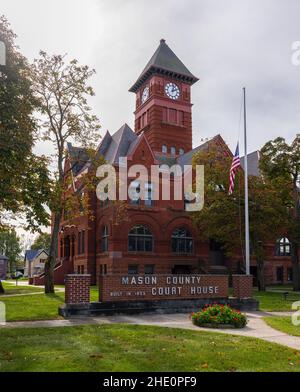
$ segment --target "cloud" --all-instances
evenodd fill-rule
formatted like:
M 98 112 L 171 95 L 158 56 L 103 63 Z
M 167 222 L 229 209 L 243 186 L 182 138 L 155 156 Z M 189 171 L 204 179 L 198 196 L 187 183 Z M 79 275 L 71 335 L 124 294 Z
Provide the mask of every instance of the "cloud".
M 103 134 L 107 128 L 113 133 L 125 121 L 133 127 L 134 95 L 127 90 L 136 79 L 163 37 L 185 64 L 200 80 L 193 88 L 193 110 L 194 144 L 199 144 L 201 137 L 208 137 L 220 132 L 233 150 L 238 134 L 242 87 L 247 86 L 249 150 L 260 148 L 265 141 L 280 135 L 290 140 L 295 134 L 300 132 L 300 113 L 299 109 L 300 89 L 300 68 L 291 65 L 291 43 L 300 39 L 300 30 L 298 18 L 300 14 L 300 4 L 298 0 L 245 0 L 241 2 L 234 0 L 151 0 L 88 0 L 54 0 L 50 2 L 30 0 L 23 2 L 15 0 L 1 0 L 2 11 L 11 22 L 22 51 L 31 61 L 41 48 L 51 53 L 66 53 L 96 69 L 97 75 L 92 81 L 97 95 L 91 102 L 95 112 L 101 118 Z M 48 147 L 39 145 L 39 151 L 45 151 Z

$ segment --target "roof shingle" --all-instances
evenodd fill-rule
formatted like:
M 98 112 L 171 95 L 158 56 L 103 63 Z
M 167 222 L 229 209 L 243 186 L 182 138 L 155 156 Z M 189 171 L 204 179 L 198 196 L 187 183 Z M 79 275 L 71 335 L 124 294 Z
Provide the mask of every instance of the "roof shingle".
M 29 249 L 31 250 L 26 250 L 25 255 L 25 259 L 30 262 L 34 260 L 38 255 L 44 251 L 47 255 L 48 253 L 49 252 L 44 249 L 39 249 L 37 250 L 33 249 Z
M 134 85 L 130 88 L 129 92 L 136 92 L 138 89 L 152 74 L 157 73 L 168 74 L 168 75 L 191 84 L 195 83 L 199 79 L 194 76 L 182 62 L 175 54 L 166 43 L 164 39 L 162 39 L 159 46 L 149 61 Z

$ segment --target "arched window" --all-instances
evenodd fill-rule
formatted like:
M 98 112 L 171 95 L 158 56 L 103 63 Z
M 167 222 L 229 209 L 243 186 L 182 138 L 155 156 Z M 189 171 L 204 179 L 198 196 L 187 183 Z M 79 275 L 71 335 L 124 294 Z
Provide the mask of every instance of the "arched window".
M 172 237 L 172 253 L 188 254 L 193 253 L 194 241 L 194 240 L 190 232 L 184 228 L 178 228 L 173 232 Z
M 288 238 L 284 237 L 282 238 L 277 240 L 276 249 L 276 255 L 279 256 L 290 256 L 291 254 L 291 244 Z
M 166 145 L 162 145 L 162 153 L 166 154 L 167 152 L 167 146 Z
M 179 155 L 184 155 L 184 150 L 185 149 L 181 148 L 179 150 Z
M 148 227 L 141 225 L 135 225 L 130 231 L 128 237 L 128 250 L 131 251 L 147 252 L 151 252 L 153 248 L 153 237 L 151 232 Z
M 176 155 L 176 148 L 175 147 L 171 147 L 170 151 L 172 155 Z
M 109 235 L 108 228 L 106 225 L 102 227 L 102 231 L 101 244 L 101 248 L 102 252 L 107 252 L 108 250 L 108 239 Z

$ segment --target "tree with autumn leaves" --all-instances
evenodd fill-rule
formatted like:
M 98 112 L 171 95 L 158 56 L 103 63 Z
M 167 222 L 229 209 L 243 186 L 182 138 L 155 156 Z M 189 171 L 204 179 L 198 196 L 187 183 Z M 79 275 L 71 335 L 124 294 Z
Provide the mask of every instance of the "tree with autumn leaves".
M 4 16 L 0 16 L 0 41 L 4 44 L 6 55 L 5 64 L 0 66 L 0 189 L 0 233 L 4 235 L 12 219 L 25 219 L 27 229 L 39 230 L 40 226 L 49 224 L 49 214 L 46 208 L 46 204 L 49 198 L 49 186 L 51 182 L 48 167 L 48 161 L 45 156 L 38 156 L 32 152 L 37 136 L 37 121 L 34 114 L 38 104 L 34 96 L 30 75 L 30 66 L 27 60 L 20 52 L 15 43 L 16 36 L 12 30 L 8 21 Z M 4 291 L 0 280 L 0 291 Z
M 85 202 L 81 198 L 82 193 L 77 190 L 66 195 L 67 184 L 71 181 L 72 167 L 65 173 L 65 166 L 67 155 L 67 143 L 72 141 L 86 148 L 88 155 L 95 158 L 93 148 L 100 137 L 99 131 L 100 125 L 97 117 L 93 114 L 87 98 L 93 96 L 94 92 L 88 81 L 95 71 L 79 64 L 77 60 L 66 61 L 66 56 L 58 55 L 49 55 L 41 50 L 39 58 L 34 61 L 31 68 L 31 81 L 33 85 L 34 96 L 38 103 L 38 108 L 41 115 L 40 131 L 42 139 L 54 145 L 55 153 L 52 163 L 54 167 L 53 180 L 53 185 L 48 203 L 52 214 L 52 228 L 49 257 L 45 264 L 45 293 L 54 293 L 54 270 L 57 260 L 58 235 L 63 214 L 70 210 L 74 217 L 74 203 L 78 205 Z M 95 170 L 89 170 L 89 176 L 84 176 L 83 181 L 86 183 L 81 185 L 84 195 L 88 197 L 89 192 L 86 188 L 90 186 L 94 187 Z
M 287 222 L 286 227 L 286 234 L 291 243 L 291 257 L 293 269 L 293 282 L 294 290 L 300 290 L 300 276 L 299 255 L 300 233 L 300 135 L 297 135 L 292 143 L 288 144 L 284 138 L 279 137 L 265 144 L 261 151 L 260 166 L 264 178 L 268 178 L 276 188 L 281 199 L 281 202 L 285 209 L 286 218 Z
M 0 39 L 6 46 L 6 64 L 0 67 L 0 177 L 0 227 L 6 227 L 8 221 L 17 215 L 26 218 L 28 228 L 37 230 L 40 226 L 49 224 L 49 215 L 45 208 L 49 193 L 49 180 L 48 161 L 44 156 L 38 156 L 33 153 L 33 148 L 37 135 L 37 121 L 34 115 L 38 103 L 34 96 L 32 85 L 29 75 L 30 71 L 29 63 L 19 50 L 15 43 L 16 36 L 12 30 L 5 16 L 0 16 Z
M 193 164 L 205 165 L 205 202 L 202 210 L 193 214 L 193 219 L 198 229 L 200 237 L 204 240 L 213 239 L 221 244 L 226 255 L 230 257 L 244 249 L 244 207 L 245 203 L 244 194 L 244 176 L 242 168 L 236 173 L 235 188 L 233 195 L 228 195 L 229 181 L 229 171 L 233 157 L 224 154 L 224 148 L 212 143 L 207 148 L 194 156 Z M 260 290 L 265 290 L 264 269 L 265 245 L 277 238 L 281 235 L 286 225 L 286 211 L 277 187 L 266 178 L 253 176 L 249 176 L 249 200 L 250 232 L 251 256 L 257 261 L 258 284 Z
M 96 116 L 92 114 L 88 102 L 88 97 L 94 95 L 92 87 L 88 85 L 88 79 L 96 72 L 88 67 L 79 65 L 77 60 L 66 61 L 66 56 L 56 55 L 50 56 L 40 51 L 40 56 L 31 66 L 14 44 L 15 36 L 6 19 L 3 15 L 0 19 L 0 40 L 5 44 L 7 56 L 6 65 L 0 67 L 0 139 L 1 153 L 0 178 L 0 224 L 7 217 L 25 216 L 29 229 L 40 231 L 40 226 L 49 224 L 49 209 L 52 215 L 53 221 L 49 259 L 45 265 L 45 292 L 54 292 L 53 271 L 56 264 L 58 233 L 63 212 L 68 208 L 74 212 L 74 205 L 84 202 L 78 192 L 72 197 L 65 198 L 64 189 L 71 176 L 64 172 L 66 158 L 67 142 L 72 141 L 86 147 L 87 153 L 91 155 L 95 167 L 99 157 L 95 157 L 93 147 L 95 141 L 99 141 L 99 122 Z M 33 154 L 32 149 L 37 139 L 53 143 L 56 156 L 40 157 Z M 81 185 L 88 188 L 95 185 L 95 170 L 91 169 Z M 54 170 L 49 172 L 50 163 Z

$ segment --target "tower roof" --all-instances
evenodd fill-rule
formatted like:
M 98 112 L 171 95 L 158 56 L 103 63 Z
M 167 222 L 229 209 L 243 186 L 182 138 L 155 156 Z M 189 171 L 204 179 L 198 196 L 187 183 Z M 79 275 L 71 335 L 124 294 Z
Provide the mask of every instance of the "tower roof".
M 130 88 L 129 92 L 136 92 L 141 85 L 153 74 L 161 74 L 168 75 L 188 83 L 192 84 L 199 80 L 193 75 L 182 62 L 175 54 L 166 43 L 164 39 L 161 39 L 160 44 L 154 54 L 149 61 L 134 85 Z

